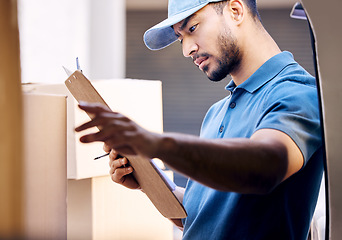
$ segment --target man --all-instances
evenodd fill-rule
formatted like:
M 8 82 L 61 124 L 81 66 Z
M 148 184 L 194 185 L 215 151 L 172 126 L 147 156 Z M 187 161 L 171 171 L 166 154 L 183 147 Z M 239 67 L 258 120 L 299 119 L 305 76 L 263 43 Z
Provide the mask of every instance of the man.
M 93 120 L 77 128 L 80 131 L 95 126 L 100 126 L 102 130 L 98 133 L 81 137 L 82 142 L 104 141 L 104 150 L 110 152 L 111 174 L 113 181 L 130 188 L 139 188 L 138 184 L 132 176 L 133 167 L 123 167 L 127 162 L 126 158 L 116 159 L 118 154 L 125 155 L 139 154 L 151 158 L 160 158 L 169 166 L 179 172 L 190 177 L 185 192 L 181 192 L 180 196 L 188 214 L 187 218 L 181 220 L 172 219 L 177 226 L 184 228 L 183 239 L 306 239 L 317 198 L 323 169 L 321 133 L 315 79 L 296 63 L 289 52 L 281 52 L 277 45 L 261 24 L 254 0 L 231 0 L 227 1 L 211 0 L 169 0 L 169 18 L 148 30 L 144 36 L 145 43 L 151 49 L 155 50 L 165 47 L 178 39 L 182 44 L 184 57 L 191 57 L 195 65 L 213 81 L 220 81 L 230 74 L 233 80 L 227 86 L 227 97 L 212 106 L 205 117 L 202 125 L 200 137 L 171 133 L 158 134 L 147 131 L 121 114 L 110 112 L 100 105 L 80 104 L 80 108 L 96 116 Z

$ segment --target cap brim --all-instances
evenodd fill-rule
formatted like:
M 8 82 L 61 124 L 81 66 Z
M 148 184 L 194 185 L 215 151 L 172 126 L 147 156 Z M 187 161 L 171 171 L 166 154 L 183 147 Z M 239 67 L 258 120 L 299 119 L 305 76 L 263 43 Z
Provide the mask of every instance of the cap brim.
M 208 4 L 207 2 L 206 2 L 195 7 L 172 16 L 163 21 L 156 25 L 146 31 L 143 38 L 144 38 L 145 45 L 151 50 L 159 50 L 168 46 L 177 40 L 177 37 L 172 27 L 175 24 L 183 20 L 199 10 Z

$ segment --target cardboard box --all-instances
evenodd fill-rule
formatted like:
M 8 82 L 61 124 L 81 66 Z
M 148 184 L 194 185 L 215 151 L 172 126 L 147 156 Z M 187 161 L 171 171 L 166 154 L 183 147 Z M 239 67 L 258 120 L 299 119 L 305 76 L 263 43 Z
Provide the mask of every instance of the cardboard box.
M 96 89 L 104 99 L 113 111 L 117 111 L 125 115 L 133 120 L 146 129 L 156 132 L 162 132 L 163 128 L 162 113 L 162 90 L 160 81 L 139 80 L 125 79 L 117 79 L 113 80 L 105 80 L 91 81 Z M 97 143 L 83 144 L 79 142 L 80 134 L 74 131 L 75 127 L 89 120 L 89 117 L 82 111 L 77 108 L 77 103 L 66 88 L 64 84 L 25 84 L 23 87 L 24 92 L 51 94 L 61 94 L 68 97 L 67 102 L 67 122 L 67 173 L 68 179 L 82 179 L 108 175 L 108 158 L 95 161 L 92 159 L 103 154 L 103 143 Z

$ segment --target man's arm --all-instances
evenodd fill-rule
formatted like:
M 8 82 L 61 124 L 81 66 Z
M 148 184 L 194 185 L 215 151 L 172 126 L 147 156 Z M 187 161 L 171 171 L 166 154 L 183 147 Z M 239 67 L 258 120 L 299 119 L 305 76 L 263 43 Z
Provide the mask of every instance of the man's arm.
M 289 136 L 284 133 L 277 130 L 269 129 L 263 129 L 258 131 L 249 139 L 245 138 L 237 139 L 202 139 L 191 136 L 179 134 L 167 134 L 163 135 L 157 156 L 168 164 L 168 166 L 175 169 L 197 181 L 203 184 L 218 190 L 244 193 L 261 194 L 270 192 L 280 183 L 298 171 L 303 166 L 303 157 L 299 149 Z
M 84 110 L 97 116 L 92 120 L 75 129 L 79 131 L 96 126 L 100 126 L 100 132 L 83 136 L 80 140 L 84 142 L 102 141 L 122 155 L 139 154 L 152 158 L 160 158 L 170 167 L 205 185 L 219 190 L 253 194 L 264 194 L 270 192 L 280 183 L 299 170 L 303 164 L 303 157 L 299 149 L 289 136 L 277 130 L 263 129 L 258 131 L 249 139 L 245 138 L 235 139 L 202 139 L 195 136 L 174 133 L 160 134 L 149 132 L 121 114 L 112 112 L 99 105 L 93 104 L 84 104 L 79 106 Z

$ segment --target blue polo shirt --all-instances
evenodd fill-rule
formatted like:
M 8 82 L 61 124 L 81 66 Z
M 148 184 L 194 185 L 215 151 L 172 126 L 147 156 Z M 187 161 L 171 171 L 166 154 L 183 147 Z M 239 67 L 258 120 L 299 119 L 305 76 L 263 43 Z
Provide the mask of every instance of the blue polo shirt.
M 227 86 L 228 96 L 212 106 L 207 113 L 202 124 L 201 133 L 201 138 L 250 138 L 254 132 L 260 129 L 275 129 L 283 132 L 293 139 L 301 151 L 304 157 L 304 165 L 301 170 L 277 186 L 271 193 L 263 195 L 243 194 L 232 192 L 223 192 L 204 186 L 190 179 L 187 185 L 183 203 L 188 214 L 187 218 L 183 219 L 184 228 L 183 239 L 208 239 L 253 240 L 282 239 L 286 240 L 295 239 L 306 239 L 316 203 L 323 171 L 323 160 L 321 148 L 321 134 L 317 91 L 314 78 L 301 67 L 293 58 L 292 54 L 288 52 L 282 52 L 267 61 L 249 78 L 237 87 L 232 80 Z

